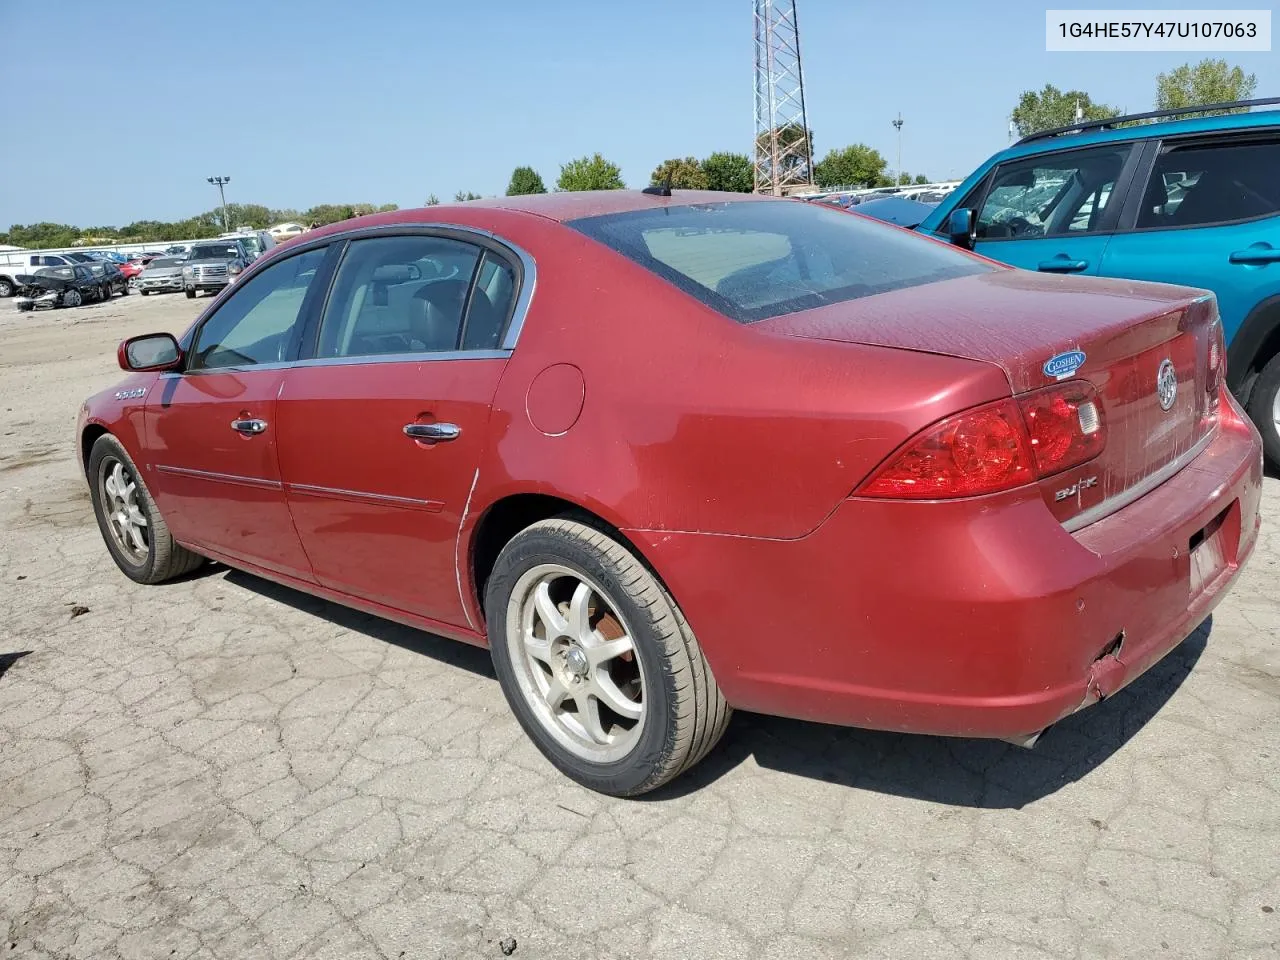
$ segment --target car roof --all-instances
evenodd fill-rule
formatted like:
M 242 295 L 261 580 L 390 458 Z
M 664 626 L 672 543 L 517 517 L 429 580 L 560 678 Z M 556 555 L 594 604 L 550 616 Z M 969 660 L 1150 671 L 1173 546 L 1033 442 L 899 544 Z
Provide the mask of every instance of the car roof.
M 1280 126 L 1280 110 L 1270 109 L 1231 114 L 1169 120 L 1049 136 L 1014 145 L 997 154 L 999 161 L 1091 145 L 1123 142 L 1141 139 L 1160 138 L 1212 132 L 1225 132 L 1275 126 Z
M 672 190 L 670 196 L 647 194 L 640 190 L 603 190 L 599 191 L 572 191 L 481 199 L 451 206 L 471 208 L 480 207 L 495 208 L 529 213 L 560 222 L 586 217 L 659 208 L 698 204 L 777 199 L 778 198 L 749 194 L 699 190 Z

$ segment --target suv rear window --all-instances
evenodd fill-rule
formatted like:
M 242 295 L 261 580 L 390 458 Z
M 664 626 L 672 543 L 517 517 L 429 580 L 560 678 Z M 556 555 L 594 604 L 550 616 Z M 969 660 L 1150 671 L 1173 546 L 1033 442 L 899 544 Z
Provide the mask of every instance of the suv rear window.
M 789 200 L 671 206 L 579 219 L 566 224 L 640 264 L 731 319 L 746 323 L 913 286 L 999 270 L 942 244 L 825 205 Z

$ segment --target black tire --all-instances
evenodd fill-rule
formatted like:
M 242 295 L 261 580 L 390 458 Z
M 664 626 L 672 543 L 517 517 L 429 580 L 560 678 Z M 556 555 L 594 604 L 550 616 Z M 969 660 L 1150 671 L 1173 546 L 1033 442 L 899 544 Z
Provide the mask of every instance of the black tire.
M 139 291 L 141 296 L 145 296 L 144 297 L 149 295 L 150 291 L 145 289 L 143 289 Z
M 80 307 L 83 303 L 83 297 L 78 289 L 72 288 L 64 292 L 61 299 L 61 305 L 68 307 Z
M 1274 467 L 1280 468 L 1280 425 L 1276 424 L 1280 416 L 1280 354 L 1276 354 L 1263 368 L 1254 384 L 1249 398 L 1248 413 L 1262 437 L 1266 459 Z
M 507 700 L 521 725 L 543 754 L 563 773 L 592 790 L 615 796 L 635 796 L 662 786 L 698 762 L 717 744 L 732 716 L 689 625 L 664 587 L 640 560 L 608 534 L 567 516 L 539 522 L 518 533 L 501 551 L 485 588 L 485 604 L 488 636 L 495 670 Z M 544 564 L 554 564 L 583 575 L 603 590 L 602 600 L 616 608 L 634 644 L 643 685 L 644 716 L 636 741 L 627 754 L 608 762 L 594 762 L 569 751 L 544 725 L 524 692 L 507 642 L 511 628 L 521 635 L 519 598 L 512 599 L 522 577 Z
M 205 560 L 174 542 L 163 519 L 131 458 L 116 438 L 105 433 L 93 444 L 86 470 L 94 510 L 101 534 L 113 559 L 124 574 L 138 583 L 155 584 L 187 573 L 201 565 Z M 135 496 L 137 506 L 146 520 L 147 532 L 145 556 L 132 556 L 112 531 L 105 503 L 107 477 L 117 464 L 121 465 L 129 479 L 136 485 Z
M 19 312 L 29 312 L 34 310 L 34 304 L 30 303 L 16 305 Z
M 0 277 L 0 298 L 4 298 L 11 297 L 14 293 L 14 284 L 7 278 Z
M 120 294 L 122 296 L 128 296 L 131 292 L 130 288 L 127 282 L 121 285 Z
M 185 294 L 188 299 L 194 299 L 197 295 L 195 290 L 189 287 L 185 289 Z

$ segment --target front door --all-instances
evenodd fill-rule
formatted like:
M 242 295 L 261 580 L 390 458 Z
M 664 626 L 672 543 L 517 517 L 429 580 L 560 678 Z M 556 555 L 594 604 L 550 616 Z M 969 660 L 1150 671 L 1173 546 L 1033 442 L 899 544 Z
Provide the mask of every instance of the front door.
M 507 359 L 496 347 L 513 299 L 515 274 L 501 253 L 460 239 L 420 233 L 352 240 L 337 271 L 311 358 L 287 372 L 278 405 L 281 469 L 295 524 L 320 584 L 398 609 L 458 626 L 468 626 L 461 595 L 458 534 L 486 444 L 491 404 Z
M 1058 274 L 1097 275 L 1119 210 L 1119 195 L 1133 150 L 1130 144 L 1116 144 L 1012 160 L 1000 166 L 994 172 L 977 217 L 975 250 L 983 255 L 1025 269 Z
M 183 372 L 164 375 L 148 399 L 145 413 L 149 484 L 175 538 L 194 547 L 305 580 L 312 580 L 311 569 L 294 530 L 283 490 L 278 464 L 276 406 L 286 367 L 296 351 L 308 290 L 326 253 L 323 247 L 283 260 L 253 277 L 205 318 L 195 332 Z

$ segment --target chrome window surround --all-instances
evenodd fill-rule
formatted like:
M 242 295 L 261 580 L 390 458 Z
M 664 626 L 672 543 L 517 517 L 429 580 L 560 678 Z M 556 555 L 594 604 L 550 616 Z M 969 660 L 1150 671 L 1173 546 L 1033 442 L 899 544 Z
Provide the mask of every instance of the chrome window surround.
M 355 228 L 319 237 L 293 247 L 285 256 L 261 256 L 241 275 L 236 284 L 227 287 L 197 319 L 180 341 L 188 349 L 198 331 L 223 303 L 259 271 L 311 250 L 337 243 L 397 234 L 408 235 L 438 231 L 444 234 L 463 234 L 480 238 L 517 259 L 521 266 L 520 288 L 502 342 L 497 350 L 465 350 L 328 358 L 309 358 L 271 363 L 220 367 L 187 371 L 174 371 L 161 375 L 166 378 L 217 373 L 280 369 L 298 366 L 320 366 L 406 362 L 425 362 L 472 359 L 503 359 L 509 357 L 518 343 L 536 287 L 537 271 L 536 262 L 526 250 L 488 230 L 458 224 L 431 221 L 427 222 L 405 222 Z

